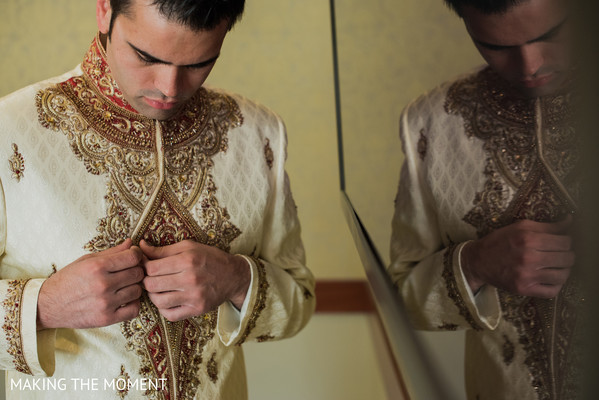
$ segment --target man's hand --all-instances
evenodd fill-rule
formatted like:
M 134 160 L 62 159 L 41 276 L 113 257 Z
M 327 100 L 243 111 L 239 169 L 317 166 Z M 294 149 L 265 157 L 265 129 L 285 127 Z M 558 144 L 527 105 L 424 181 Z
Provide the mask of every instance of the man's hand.
M 241 257 L 234 256 L 213 247 L 187 240 L 172 245 L 161 247 L 152 247 L 144 241 L 140 242 L 140 247 L 147 259 L 144 263 L 147 275 L 143 282 L 150 299 L 156 306 L 164 317 L 171 321 L 176 321 L 195 316 L 214 310 L 228 299 L 238 308 L 242 307 L 249 286 L 251 277 L 250 269 L 246 261 Z
M 573 220 L 569 217 L 560 222 L 554 223 L 543 223 L 526 220 L 521 220 L 497 230 L 482 238 L 466 245 L 462 250 L 462 270 L 474 293 L 485 283 L 518 295 L 546 298 L 551 298 L 557 295 L 568 278 L 575 261 L 571 237 L 566 233 Z
M 132 246 L 132 241 L 128 238 L 125 242 L 113 248 L 100 252 L 86 255 L 63 268 L 46 280 L 41 287 L 38 298 L 38 316 L 37 321 L 38 329 L 51 328 L 89 328 L 106 326 L 133 318 L 139 313 L 142 288 L 140 283 L 145 275 L 143 269 L 139 264 L 142 258 L 142 253 L 138 246 Z

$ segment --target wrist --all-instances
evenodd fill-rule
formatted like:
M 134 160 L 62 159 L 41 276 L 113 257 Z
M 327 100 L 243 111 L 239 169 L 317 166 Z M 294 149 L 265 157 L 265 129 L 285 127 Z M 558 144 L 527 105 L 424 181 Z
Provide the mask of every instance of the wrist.
M 251 281 L 251 266 L 244 256 L 234 255 L 231 258 L 233 269 L 233 275 L 237 284 L 235 289 L 229 300 L 237 309 L 241 309 L 245 300 Z
M 460 254 L 460 265 L 464 276 L 472 292 L 472 293 L 476 294 L 485 283 L 482 279 L 478 276 L 477 271 L 475 266 L 477 265 L 475 256 L 476 250 L 476 241 L 468 241 L 462 248 Z

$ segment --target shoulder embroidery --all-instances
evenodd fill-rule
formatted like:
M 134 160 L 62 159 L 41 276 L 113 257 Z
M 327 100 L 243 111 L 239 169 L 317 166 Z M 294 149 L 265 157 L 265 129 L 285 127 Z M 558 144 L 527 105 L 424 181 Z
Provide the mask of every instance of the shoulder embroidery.
M 18 181 L 22 179 L 24 175 L 25 165 L 24 158 L 19 151 L 17 144 L 13 143 L 12 145 L 13 155 L 9 158 L 8 163 L 9 161 L 9 166 L 12 172 L 12 177 Z
M 23 352 L 22 325 L 21 317 L 23 294 L 25 286 L 29 280 L 12 280 L 8 282 L 9 287 L 7 292 L 7 296 L 2 304 L 5 311 L 4 323 L 2 327 L 4 331 L 8 345 L 8 352 L 13 358 L 13 363 L 17 371 L 31 375 L 32 373 L 28 365 Z

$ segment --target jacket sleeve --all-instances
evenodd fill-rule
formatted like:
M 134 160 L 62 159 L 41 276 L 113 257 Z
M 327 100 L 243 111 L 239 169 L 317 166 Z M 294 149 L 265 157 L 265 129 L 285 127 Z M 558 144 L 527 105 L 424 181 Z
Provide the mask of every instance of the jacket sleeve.
M 3 279 L 0 279 L 0 322 L 2 326 L 0 333 L 0 369 L 15 370 L 30 375 L 49 376 L 53 374 L 54 368 L 54 344 L 55 330 L 45 330 L 37 331 L 37 303 L 38 293 L 45 279 L 4 279 L 3 272 L 6 267 L 4 258 L 7 235 L 7 219 L 3 188 L 0 180 L 0 273 Z
M 391 258 L 389 273 L 404 301 L 409 317 L 416 328 L 425 330 L 494 329 L 499 322 L 500 310 L 496 289 L 485 285 L 477 294 L 473 294 L 462 272 L 460 261 L 460 253 L 467 241 L 453 244 L 443 233 L 439 226 L 437 205 L 440 200 L 435 198 L 430 186 L 434 181 L 427 172 L 427 160 L 435 156 L 434 149 L 426 148 L 427 143 L 421 135 L 422 127 L 427 124 L 427 118 L 413 103 L 403 111 L 400 121 L 400 133 L 405 159 L 401 170 L 399 186 L 395 202 L 395 211 L 392 223 Z M 437 134 L 448 132 L 433 132 Z
M 287 141 L 284 126 L 281 120 L 277 118 L 279 138 L 274 142 L 272 171 L 273 175 L 273 184 L 268 207 L 264 220 L 264 227 L 261 250 L 256 256 L 244 256 L 251 268 L 252 280 L 244 304 L 239 313 L 228 301 L 219 307 L 218 333 L 225 344 L 240 344 L 248 340 L 264 341 L 281 339 L 295 335 L 306 325 L 314 310 L 315 304 L 313 276 L 305 264 L 305 254 L 300 235 L 300 226 L 296 208 L 290 188 L 289 180 L 284 168 Z

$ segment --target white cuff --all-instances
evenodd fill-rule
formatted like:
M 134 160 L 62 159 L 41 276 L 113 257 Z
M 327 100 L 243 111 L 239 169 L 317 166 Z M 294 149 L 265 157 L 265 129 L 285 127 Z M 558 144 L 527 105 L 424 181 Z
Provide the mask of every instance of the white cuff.
M 217 330 L 222 342 L 227 346 L 233 344 L 239 336 L 242 330 L 242 321 L 245 319 L 251 299 L 251 295 L 255 282 L 255 276 L 253 263 L 247 256 L 239 255 L 245 259 L 251 271 L 250 282 L 244 301 L 240 310 L 239 310 L 228 300 L 219 307 L 218 312 Z

